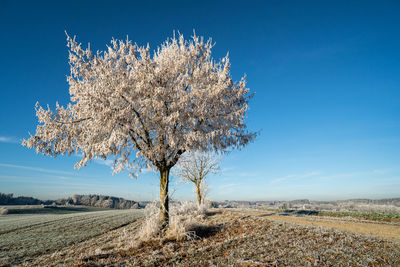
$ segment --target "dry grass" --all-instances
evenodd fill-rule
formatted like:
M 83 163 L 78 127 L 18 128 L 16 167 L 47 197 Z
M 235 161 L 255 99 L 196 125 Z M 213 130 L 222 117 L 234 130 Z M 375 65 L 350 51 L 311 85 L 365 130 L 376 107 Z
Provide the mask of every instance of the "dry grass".
M 383 220 L 379 221 L 375 220 L 366 220 L 357 216 L 355 217 L 345 217 L 315 216 L 282 216 L 274 212 L 266 213 L 262 211 L 252 210 L 238 210 L 239 213 L 257 216 L 268 216 L 268 218 L 272 220 L 303 224 L 304 225 L 320 227 L 327 227 L 351 233 L 359 234 L 387 239 L 394 241 L 400 242 L 400 223 L 395 221 L 389 221 Z
M 159 223 L 159 205 L 156 201 L 146 206 L 145 213 L 145 220 L 137 236 L 138 242 L 145 242 L 151 239 L 155 239 L 182 240 L 193 239 L 197 237 L 196 230 L 207 228 L 201 222 L 204 218 L 207 209 L 202 205 L 200 206 L 193 202 L 179 202 L 171 203 L 169 214 L 169 227 L 165 233 L 165 234 L 161 232 L 161 227 Z
M 305 225 L 315 226 L 320 227 L 318 226 L 333 228 L 342 231 L 359 234 L 384 238 L 395 241 L 400 242 L 400 226 L 393 224 L 384 224 L 373 222 L 359 222 L 353 221 L 333 220 L 321 218 L 307 217 L 278 216 L 270 216 L 269 218 L 274 220 L 298 223 Z
M 51 257 L 44 257 L 33 263 L 41 265 L 68 265 L 91 266 L 95 265 L 138 266 L 164 266 L 168 265 L 185 266 L 328 266 L 400 266 L 400 243 L 324 228 L 270 220 L 268 216 L 246 214 L 242 212 L 236 213 L 224 210 L 224 212 L 216 212 L 204 218 L 201 224 L 210 226 L 206 230 L 206 235 L 189 240 L 149 239 L 138 246 L 132 246 L 138 224 L 134 227 L 130 225 L 113 232 L 75 246 L 69 249 L 65 249 L 58 255 Z M 106 244 L 120 244 L 112 248 L 106 248 Z M 122 236 L 123 230 L 129 234 Z
M 7 215 L 9 211 L 7 208 L 0 208 L 0 215 Z

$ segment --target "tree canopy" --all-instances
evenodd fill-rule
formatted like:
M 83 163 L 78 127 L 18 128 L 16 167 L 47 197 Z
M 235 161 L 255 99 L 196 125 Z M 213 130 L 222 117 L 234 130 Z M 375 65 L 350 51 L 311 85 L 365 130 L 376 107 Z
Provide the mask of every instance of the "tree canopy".
M 134 173 L 144 167 L 151 167 L 167 173 L 166 179 L 168 188 L 168 175 L 170 168 L 176 164 L 182 154 L 187 151 L 226 151 L 231 148 L 241 148 L 254 139 L 255 134 L 246 130 L 245 119 L 250 97 L 244 76 L 239 82 L 234 82 L 230 75 L 230 64 L 228 55 L 217 62 L 212 59 L 211 52 L 213 45 L 211 39 L 207 41 L 195 35 L 189 40 L 185 40 L 183 35 L 174 36 L 166 41 L 151 55 L 149 47 L 139 46 L 128 40 L 112 40 L 106 51 L 93 53 L 89 46 L 85 49 L 73 38 L 67 36 L 67 45 L 69 49 L 69 61 L 71 73 L 67 78 L 69 84 L 70 102 L 65 108 L 57 103 L 54 111 L 49 108 L 45 109 L 36 103 L 36 113 L 39 123 L 35 134 L 22 142 L 25 147 L 36 148 L 36 152 L 52 156 L 80 153 L 84 156 L 75 166 L 79 168 L 86 165 L 92 159 L 110 157 L 114 159 L 114 171 L 118 172 L 127 169 Z

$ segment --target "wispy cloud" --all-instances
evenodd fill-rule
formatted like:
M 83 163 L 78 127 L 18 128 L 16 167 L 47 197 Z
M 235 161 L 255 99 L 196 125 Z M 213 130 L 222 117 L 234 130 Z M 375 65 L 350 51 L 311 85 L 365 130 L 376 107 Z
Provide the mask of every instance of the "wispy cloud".
M 4 136 L 0 136 L 0 142 L 7 143 L 19 143 L 19 140 L 18 139 L 14 137 Z
M 234 166 L 226 166 L 228 167 L 223 167 L 220 172 L 222 174 L 225 176 L 234 177 L 257 177 L 262 176 L 259 172 L 253 171 L 252 170 L 248 171 L 238 171 L 238 168 Z
M 243 184 L 239 183 L 230 183 L 226 184 L 223 184 L 216 186 L 214 191 L 214 187 L 211 187 L 213 194 L 214 195 L 218 198 L 219 197 L 224 198 L 231 197 L 232 193 L 234 195 L 238 194 L 238 190 L 239 192 L 243 186 Z
M 114 161 L 110 159 L 105 159 L 107 160 L 101 159 L 94 159 L 93 162 L 97 164 L 104 165 L 111 168 L 113 167 Z M 143 168 L 138 175 L 143 174 L 150 173 L 148 172 L 153 172 L 153 170 L 145 168 Z
M 242 184 L 238 183 L 230 183 L 228 184 L 223 184 L 219 186 L 218 187 L 218 191 L 220 192 L 224 192 L 225 194 L 228 190 L 229 192 L 238 187 Z
M 230 166 L 226 167 L 225 167 L 221 169 L 221 173 L 228 172 L 235 170 L 237 168 Z
M 0 163 L 0 167 L 4 167 L 20 169 L 29 170 L 39 172 L 57 174 L 71 175 L 73 174 L 72 172 L 68 172 L 57 170 L 40 168 L 36 167 L 32 167 L 28 166 L 18 165 L 10 164 Z
M 100 165 L 104 165 L 110 167 L 112 167 L 114 162 L 113 160 L 109 159 L 95 158 L 97 159 L 93 159 L 92 162 Z M 83 154 L 81 153 L 77 153 L 73 155 L 81 159 L 83 158 Z
M 292 174 L 282 177 L 277 178 L 271 181 L 271 183 L 279 183 L 284 182 L 290 180 L 292 180 L 303 179 L 317 176 L 321 174 L 320 172 L 315 171 L 313 172 L 302 174 Z
M 105 160 L 101 159 L 96 159 L 93 161 L 97 164 L 108 166 L 108 167 L 112 167 L 113 166 L 113 162 L 115 161 L 108 159 Z
M 384 175 L 385 176 L 389 175 L 393 173 L 393 169 L 375 169 L 366 171 L 351 172 L 343 173 L 339 173 L 328 175 L 324 175 L 322 178 L 325 180 L 330 180 L 343 179 L 343 178 L 347 179 L 361 177 L 372 177 L 376 176 L 380 177 Z
M 260 173 L 251 171 L 243 171 L 241 172 L 237 172 L 233 174 L 233 176 L 238 177 L 257 177 L 261 176 Z

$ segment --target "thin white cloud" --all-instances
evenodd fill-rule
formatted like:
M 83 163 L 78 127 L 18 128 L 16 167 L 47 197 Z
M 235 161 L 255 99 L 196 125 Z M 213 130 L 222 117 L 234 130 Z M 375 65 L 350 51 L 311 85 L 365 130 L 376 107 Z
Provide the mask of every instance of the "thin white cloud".
M 236 183 L 231 183 L 229 184 L 223 184 L 219 186 L 218 185 L 218 190 L 223 191 L 232 189 L 237 187 L 241 185 L 242 184 Z
M 225 167 L 221 169 L 221 173 L 228 172 L 235 170 L 237 168 L 230 166 L 226 167 Z
M 102 159 L 94 159 L 93 162 L 100 165 L 104 165 L 111 168 L 113 167 L 114 161 L 109 159 L 104 160 Z M 154 172 L 153 170 L 145 168 L 143 168 L 138 174 L 137 172 L 138 177 L 143 174 L 149 173 L 150 172 Z M 134 179 L 136 179 L 135 177 Z
M 14 137 L 0 136 L 0 142 L 7 143 L 19 143 L 19 140 Z
M 108 159 L 105 160 L 101 159 L 95 159 L 94 162 L 98 164 L 103 165 L 110 167 L 114 166 L 113 165 L 113 162 L 115 161 Z
M 377 174 L 387 174 L 391 172 L 393 170 L 386 168 L 388 169 L 376 169 L 372 170 L 372 173 Z
M 4 167 L 20 169 L 35 171 L 39 172 L 48 173 L 73 175 L 73 173 L 72 172 L 68 172 L 57 170 L 40 168 L 36 167 L 32 167 L 28 166 L 18 165 L 10 164 L 0 163 L 0 167 Z
M 246 171 L 242 172 L 239 172 L 235 174 L 236 176 L 241 177 L 258 177 L 261 175 L 257 172 Z
M 114 164 L 114 160 L 110 159 L 109 159 L 95 158 L 97 159 L 93 159 L 91 162 L 96 164 L 106 166 L 112 169 Z M 141 175 L 141 174 L 145 174 L 150 172 L 154 172 L 155 171 L 145 168 L 144 168 L 139 172 L 141 173 L 136 173 L 137 175 L 137 177 L 133 178 L 132 176 L 131 178 L 135 179 Z M 80 158 L 80 159 L 83 158 L 83 154 L 79 152 L 80 153 L 75 153 L 74 156 Z M 136 171 L 126 169 L 126 171 L 133 171 L 134 174 L 135 172 Z
M 217 196 L 224 197 L 222 196 L 226 197 L 227 195 L 235 193 L 242 185 L 243 184 L 237 183 L 228 183 L 230 184 L 225 184 L 219 185 L 215 191 L 215 193 L 213 189 L 213 196 L 214 194 Z
M 38 179 L 37 177 L 28 175 L 0 175 L 0 183 L 3 182 L 21 183 L 23 183 L 26 187 L 27 183 L 44 184 L 46 184 L 63 181 L 64 180 L 71 180 L 73 179 L 69 177 L 57 176 L 50 176 L 52 177 L 45 175 L 46 179 Z M 52 178 L 51 182 L 49 182 L 48 178 Z M 58 177 L 58 180 L 53 179 Z
M 114 161 L 110 159 L 105 159 L 105 160 L 101 158 L 96 158 L 98 159 L 93 159 L 92 162 L 96 164 L 103 165 L 110 167 L 112 167 L 114 162 Z M 73 155 L 81 159 L 83 158 L 83 154 L 81 153 L 77 153 Z
M 315 171 L 313 172 L 302 174 L 292 174 L 282 177 L 277 178 L 271 181 L 271 183 L 276 184 L 274 183 L 279 183 L 284 182 L 290 180 L 301 179 L 313 177 L 322 174 L 319 172 Z
M 63 176 L 59 176 L 55 175 L 57 176 L 52 176 L 52 178 L 57 178 L 61 180 L 71 180 L 71 177 Z
M 236 177 L 257 177 L 262 176 L 259 172 L 251 171 L 253 170 L 247 171 L 238 171 L 238 168 L 234 166 L 226 166 L 228 167 L 223 167 L 220 172 L 221 174 L 225 176 Z
M 392 169 L 373 169 L 375 170 L 361 171 L 355 172 L 339 173 L 328 175 L 323 176 L 325 177 L 320 177 L 326 180 L 333 180 L 346 178 L 347 179 L 351 178 L 366 177 L 380 177 L 383 175 L 387 176 L 394 172 L 393 171 Z

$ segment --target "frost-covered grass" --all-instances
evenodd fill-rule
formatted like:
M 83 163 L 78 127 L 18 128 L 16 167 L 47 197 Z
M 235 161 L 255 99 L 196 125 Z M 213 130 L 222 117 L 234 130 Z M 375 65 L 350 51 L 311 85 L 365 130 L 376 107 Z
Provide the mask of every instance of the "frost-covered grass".
M 275 219 L 271 220 L 273 216 L 266 212 L 260 213 L 239 210 L 226 209 L 222 210 L 212 210 L 196 219 L 202 226 L 215 227 L 207 235 L 190 238 L 166 238 L 152 237 L 144 242 L 137 243 L 138 233 L 147 219 L 141 218 L 133 223 L 87 240 L 39 257 L 34 262 L 25 262 L 24 266 L 61 266 L 100 266 L 104 265 L 121 266 L 400 266 L 400 243 L 380 238 L 366 236 L 320 227 L 303 225 L 292 222 L 283 222 Z M 196 214 L 189 203 L 183 203 L 175 214 Z M 341 218 L 336 218 L 332 223 L 336 222 Z M 285 218 L 289 216 L 274 216 Z
M 186 240 L 169 240 L 146 242 L 139 246 L 104 254 L 94 255 L 79 259 L 74 264 L 88 266 L 106 264 L 104 265 L 129 266 L 179 266 L 400 266 L 400 243 L 324 228 L 269 220 L 267 216 L 254 216 L 243 213 L 233 213 L 225 211 L 206 218 L 207 224 L 216 226 L 220 229 L 208 237 Z
M 24 212 L 20 213 L 9 214 L 5 216 L 0 217 L 0 234 L 6 233 L 15 229 L 22 228 L 35 225 L 35 224 L 48 223 L 52 221 L 63 220 L 66 218 L 81 217 L 84 212 L 91 211 L 93 209 L 79 208 L 73 212 L 69 211 L 65 213 L 65 211 L 59 211 L 59 208 L 53 209 L 46 209 L 48 214 L 42 214 L 42 212 L 36 212 L 37 208 L 26 208 L 26 209 L 18 207 L 19 208 L 10 208 L 11 211 L 16 210 L 24 210 Z
M 164 238 L 174 240 L 192 239 L 197 237 L 196 230 L 207 226 L 201 224 L 201 220 L 204 219 L 206 212 L 206 208 L 203 204 L 199 206 L 196 202 L 173 202 L 170 204 L 169 215 L 169 227 L 166 231 L 165 234 L 161 232 L 161 228 L 159 222 L 159 205 L 156 201 L 146 206 L 145 211 L 145 220 L 138 234 L 138 240 L 145 242 L 152 238 Z
M 341 217 L 339 218 L 345 217 L 368 220 L 380 221 L 389 222 L 400 222 L 400 209 L 393 208 L 393 206 L 383 205 L 377 205 L 373 206 L 371 205 L 368 209 L 363 206 L 356 207 L 355 210 L 345 210 L 347 209 L 339 210 L 325 210 L 311 209 L 307 210 L 297 209 L 277 209 L 266 207 L 257 207 L 256 210 L 260 210 L 267 211 L 275 213 L 289 213 L 293 215 L 303 215 L 308 213 L 310 215 L 314 214 L 315 215 L 320 216 Z
M 359 211 L 323 211 L 318 214 L 323 216 L 342 217 L 355 217 L 368 220 L 385 221 L 400 221 L 400 213 L 395 212 L 373 211 L 363 211 L 365 212 Z
M 17 214 L 13 214 L 0 217 L 0 265 L 5 264 L 13 264 L 32 259 L 40 255 L 53 252 L 64 247 L 80 242 L 135 221 L 142 216 L 141 210 L 109 210 L 105 211 L 75 213 L 58 215 L 60 214 L 29 215 L 25 214 L 21 215 Z
M 110 210 L 107 208 L 94 207 L 84 206 L 56 206 L 34 205 L 10 205 L 8 206 L 0 206 L 0 211 L 6 209 L 8 210 L 8 214 L 53 214 L 51 215 L 58 214 L 65 214 L 81 212 L 88 212 L 95 211 Z

